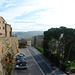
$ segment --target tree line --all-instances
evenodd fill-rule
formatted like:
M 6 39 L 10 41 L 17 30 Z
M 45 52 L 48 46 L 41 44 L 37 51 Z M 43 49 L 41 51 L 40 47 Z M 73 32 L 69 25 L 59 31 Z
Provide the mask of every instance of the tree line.
M 69 60 L 70 62 L 74 62 L 75 64 L 75 29 L 69 28 L 67 28 L 62 26 L 59 28 L 52 28 L 47 31 L 44 32 L 44 42 L 43 43 L 44 53 L 52 62 L 58 66 L 61 66 L 59 65 L 63 63 L 68 64 Z M 62 67 L 64 66 L 63 64 Z M 65 68 L 66 70 L 66 67 Z

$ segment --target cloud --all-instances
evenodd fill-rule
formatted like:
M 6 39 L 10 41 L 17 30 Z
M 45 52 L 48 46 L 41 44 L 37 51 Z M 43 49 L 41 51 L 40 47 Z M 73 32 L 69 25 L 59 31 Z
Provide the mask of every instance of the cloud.
M 7 22 L 8 23 L 12 25 L 13 29 L 13 31 L 15 30 L 19 31 L 23 31 L 36 30 L 46 30 L 52 27 L 58 27 L 63 26 L 75 28 L 75 20 L 74 22 L 75 18 L 75 0 L 17 0 L 19 1 L 15 0 L 0 0 L 0 16 L 3 16 Z
M 36 23 L 32 20 L 13 20 L 14 23 Z

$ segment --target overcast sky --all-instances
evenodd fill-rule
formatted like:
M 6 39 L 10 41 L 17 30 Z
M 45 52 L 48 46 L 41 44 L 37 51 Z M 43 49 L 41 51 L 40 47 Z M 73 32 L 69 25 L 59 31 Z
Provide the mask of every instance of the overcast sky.
M 0 16 L 4 17 L 4 19 L 8 22 L 6 23 L 11 24 L 13 31 L 44 31 L 49 29 L 53 27 L 58 27 L 63 26 L 71 28 L 75 28 L 75 0 L 0 0 Z

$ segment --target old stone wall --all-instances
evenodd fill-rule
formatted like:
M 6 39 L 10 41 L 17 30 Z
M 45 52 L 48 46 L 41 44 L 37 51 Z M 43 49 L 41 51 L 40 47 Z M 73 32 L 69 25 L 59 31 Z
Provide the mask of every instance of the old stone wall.
M 11 53 L 13 55 L 17 54 L 19 51 L 18 44 L 19 46 L 18 39 L 17 37 L 2 37 L 4 38 L 0 38 L 0 63 L 1 64 L 1 60 L 5 57 L 6 54 Z M 4 75 L 3 72 L 2 68 L 1 68 L 0 68 L 0 75 Z M 0 67 L 2 67 L 1 65 L 0 65 Z

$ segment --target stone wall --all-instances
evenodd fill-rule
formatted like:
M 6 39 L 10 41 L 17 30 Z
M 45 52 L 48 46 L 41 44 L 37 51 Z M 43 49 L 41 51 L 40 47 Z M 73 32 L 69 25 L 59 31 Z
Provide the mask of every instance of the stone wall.
M 19 51 L 18 45 L 19 45 L 17 37 L 2 37 L 4 38 L 0 38 L 0 65 L 1 63 L 1 59 L 3 59 L 7 53 L 10 53 L 14 55 L 18 53 Z M 3 73 L 2 67 L 1 69 L 0 67 L 0 69 L 0 75 L 5 75 L 1 73 Z M 1 67 L 1 65 L 0 66 Z

